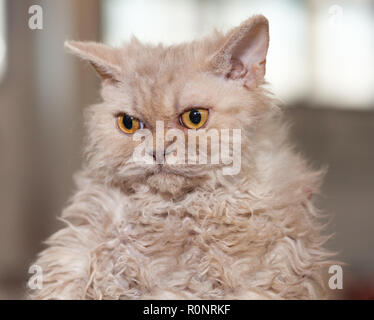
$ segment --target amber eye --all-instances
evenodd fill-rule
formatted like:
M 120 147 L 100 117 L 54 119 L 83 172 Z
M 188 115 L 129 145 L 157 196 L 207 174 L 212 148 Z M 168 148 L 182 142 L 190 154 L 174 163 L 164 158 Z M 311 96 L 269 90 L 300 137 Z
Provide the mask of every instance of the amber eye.
M 121 130 L 122 131 L 128 134 L 132 134 L 136 132 L 138 130 L 143 128 L 144 126 L 142 122 L 137 119 L 125 114 L 124 114 L 117 116 L 117 122 L 118 126 Z
M 180 124 L 190 129 L 198 129 L 202 127 L 207 121 L 209 113 L 210 112 L 206 109 L 192 109 L 188 111 L 183 113 L 180 117 Z

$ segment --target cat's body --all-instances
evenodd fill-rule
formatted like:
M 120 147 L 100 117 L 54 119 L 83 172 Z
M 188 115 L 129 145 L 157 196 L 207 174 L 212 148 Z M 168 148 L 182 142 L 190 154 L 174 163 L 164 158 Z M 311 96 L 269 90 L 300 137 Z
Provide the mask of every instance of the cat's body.
M 104 79 L 103 92 L 104 102 L 89 109 L 86 115 L 88 131 L 87 161 L 76 177 L 78 190 L 62 216 L 68 225 L 47 240 L 48 248 L 41 253 L 37 262 L 43 269 L 43 289 L 31 293 L 32 298 L 63 299 L 90 299 L 179 298 L 206 299 L 235 298 L 243 299 L 264 298 L 286 298 L 297 299 L 320 298 L 325 295 L 321 272 L 329 254 L 321 247 L 327 238 L 320 234 L 321 229 L 310 197 L 318 190 L 320 173 L 309 169 L 305 162 L 287 143 L 287 130 L 279 110 L 270 96 L 262 87 L 267 46 L 267 20 L 257 15 L 227 35 L 217 34 L 208 41 L 166 48 L 146 46 L 134 42 L 121 49 L 109 49 L 98 45 L 73 43 L 69 48 L 92 63 Z M 221 170 L 224 165 L 141 165 L 127 162 L 136 144 L 114 126 L 113 118 L 120 110 L 140 118 L 153 131 L 155 121 L 162 120 L 171 128 L 179 126 L 175 120 L 184 109 L 197 105 L 210 108 L 207 128 L 242 128 L 242 171 L 237 175 L 224 175 Z M 242 48 L 247 41 L 254 45 L 243 55 Z M 248 63 L 251 56 L 259 60 Z

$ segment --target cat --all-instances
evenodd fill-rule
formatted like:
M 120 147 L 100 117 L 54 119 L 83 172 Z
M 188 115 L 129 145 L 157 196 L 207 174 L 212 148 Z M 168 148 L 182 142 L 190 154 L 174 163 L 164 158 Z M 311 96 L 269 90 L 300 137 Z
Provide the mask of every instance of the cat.
M 42 289 L 30 291 L 30 298 L 36 299 L 314 299 L 326 297 L 327 291 L 323 273 L 331 254 L 324 247 L 327 238 L 311 198 L 319 189 L 323 171 L 311 169 L 289 141 L 288 127 L 277 101 L 266 88 L 265 73 L 269 36 L 268 20 L 263 15 L 255 15 L 227 33 L 216 32 L 201 40 L 169 46 L 143 44 L 134 38 L 119 49 L 98 43 L 70 41 L 65 43 L 69 51 L 90 63 L 101 77 L 103 102 L 88 108 L 84 114 L 87 133 L 84 164 L 75 177 L 77 191 L 60 217 L 67 225 L 46 241 L 47 248 L 41 252 L 35 264 L 41 267 L 43 274 Z M 187 140 L 187 131 L 201 132 L 211 129 L 241 129 L 241 165 L 239 174 L 225 175 L 222 170 L 230 164 L 171 164 L 161 161 L 148 164 L 131 160 L 134 152 L 143 141 L 134 139 L 135 133 L 147 130 L 154 134 L 157 121 L 162 121 L 166 129 L 178 129 Z M 168 152 L 184 139 L 166 141 L 160 150 L 153 136 L 150 151 L 144 150 L 151 158 L 164 160 L 174 152 Z

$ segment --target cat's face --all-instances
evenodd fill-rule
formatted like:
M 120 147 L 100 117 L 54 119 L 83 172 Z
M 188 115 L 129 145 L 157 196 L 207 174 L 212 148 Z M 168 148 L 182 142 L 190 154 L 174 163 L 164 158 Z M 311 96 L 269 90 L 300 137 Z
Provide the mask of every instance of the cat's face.
M 256 128 L 269 104 L 260 86 L 264 82 L 265 62 L 268 45 L 268 22 L 263 16 L 254 16 L 226 35 L 216 34 L 210 38 L 197 42 L 169 47 L 143 45 L 135 40 L 119 50 L 95 43 L 67 42 L 68 48 L 81 57 L 90 61 L 103 79 L 102 97 L 103 103 L 90 107 L 87 111 L 88 144 L 87 149 L 89 164 L 93 170 L 101 173 L 108 179 L 129 186 L 139 182 L 148 184 L 153 190 L 174 194 L 194 187 L 207 177 L 211 177 L 226 166 L 232 167 L 234 161 L 242 161 L 241 166 L 248 166 Z M 234 154 L 233 131 L 229 131 L 231 138 L 229 145 L 231 161 L 224 162 L 222 158 L 222 140 L 228 129 L 240 129 L 240 154 Z M 190 138 L 189 133 L 196 133 L 202 137 L 212 134 L 207 140 L 207 160 L 200 163 L 199 156 L 205 153 L 199 147 L 205 140 Z M 138 139 L 143 134 L 148 137 L 145 144 L 145 138 Z M 194 152 L 198 157 L 192 163 Z M 190 144 L 192 140 L 196 141 L 196 146 Z

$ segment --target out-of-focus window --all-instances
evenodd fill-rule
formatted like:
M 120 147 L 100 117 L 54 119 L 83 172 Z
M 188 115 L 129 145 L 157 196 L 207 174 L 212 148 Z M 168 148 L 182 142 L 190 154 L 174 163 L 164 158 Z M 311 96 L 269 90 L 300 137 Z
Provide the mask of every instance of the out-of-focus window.
M 267 60 L 267 80 L 271 85 L 271 89 L 287 104 L 294 104 L 301 101 L 313 105 L 343 108 L 374 108 L 374 0 L 351 1 L 347 0 L 232 0 L 228 1 L 218 0 L 106 0 L 101 2 L 103 7 L 103 29 L 104 41 L 112 45 L 118 45 L 129 39 L 134 35 L 142 41 L 153 43 L 161 42 L 171 44 L 190 40 L 207 34 L 215 28 L 224 31 L 238 24 L 252 15 L 258 13 L 264 14 L 270 21 L 270 48 Z
M 318 4 L 315 8 L 314 19 L 312 30 L 314 48 L 313 81 L 313 99 L 320 104 L 335 105 L 356 108 L 374 108 L 374 1 L 370 0 L 351 1 L 317 0 Z
M 6 36 L 5 31 L 6 23 L 5 2 L 5 0 L 0 0 L 0 79 L 1 79 L 4 73 L 6 65 Z

